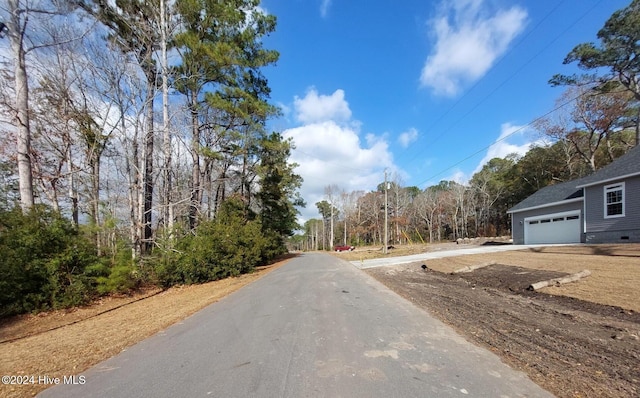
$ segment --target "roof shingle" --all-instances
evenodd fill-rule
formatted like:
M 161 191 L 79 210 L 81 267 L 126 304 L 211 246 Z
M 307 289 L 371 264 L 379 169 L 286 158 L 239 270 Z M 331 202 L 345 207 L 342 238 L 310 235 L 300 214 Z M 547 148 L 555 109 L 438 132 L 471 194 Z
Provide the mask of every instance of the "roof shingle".
M 583 191 L 581 188 L 577 188 L 577 183 L 583 179 L 579 179 L 557 184 L 547 186 L 537 191 L 507 211 L 509 213 L 516 212 L 531 208 L 542 207 L 567 200 L 580 198 L 583 197 Z

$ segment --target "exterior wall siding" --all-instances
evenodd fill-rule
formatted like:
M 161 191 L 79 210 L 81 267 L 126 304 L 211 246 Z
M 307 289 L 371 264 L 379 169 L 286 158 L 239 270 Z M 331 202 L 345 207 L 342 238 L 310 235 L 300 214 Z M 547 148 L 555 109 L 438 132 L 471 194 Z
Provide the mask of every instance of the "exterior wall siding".
M 512 217 L 512 232 L 513 244 L 524 244 L 524 219 L 526 218 L 570 211 L 576 210 L 580 210 L 580 216 L 581 220 L 584 220 L 583 205 L 582 201 L 568 203 L 531 210 L 527 210 L 510 214 Z M 581 232 L 585 232 L 583 230 L 584 223 L 581 221 Z M 582 234 L 581 240 L 584 244 L 584 234 Z
M 640 177 L 633 177 L 625 180 L 613 181 L 588 187 L 585 188 L 584 209 L 586 222 L 585 239 L 585 243 L 640 242 Z M 624 206 L 624 217 L 604 218 L 604 187 L 621 181 L 625 181 Z

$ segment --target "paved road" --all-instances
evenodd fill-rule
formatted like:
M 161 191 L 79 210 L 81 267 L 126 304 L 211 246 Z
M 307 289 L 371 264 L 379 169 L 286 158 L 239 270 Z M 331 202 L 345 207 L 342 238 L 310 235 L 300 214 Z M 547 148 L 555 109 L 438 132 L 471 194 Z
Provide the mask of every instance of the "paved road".
M 575 244 L 557 244 L 553 245 L 549 244 L 541 245 L 512 245 L 496 245 L 476 246 L 468 247 L 462 246 L 452 250 L 447 250 L 428 252 L 398 257 L 388 257 L 359 261 L 350 261 L 353 265 L 361 269 L 372 268 L 376 267 L 393 265 L 404 264 L 426 260 L 456 256 L 497 252 L 532 249 L 544 247 L 563 246 L 577 245 Z
M 85 372 L 86 384 L 73 386 L 56 386 L 43 392 L 42 397 L 381 397 L 552 397 L 524 375 L 506 366 L 494 355 L 467 342 L 450 329 L 345 261 L 323 254 L 304 254 L 264 277 L 179 323 Z

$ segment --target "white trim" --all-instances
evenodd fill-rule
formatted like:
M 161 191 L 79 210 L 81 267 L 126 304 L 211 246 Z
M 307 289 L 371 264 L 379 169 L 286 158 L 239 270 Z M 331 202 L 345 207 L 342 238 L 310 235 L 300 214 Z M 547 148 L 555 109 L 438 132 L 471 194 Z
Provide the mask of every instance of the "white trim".
M 587 211 L 587 205 L 586 190 L 587 189 L 583 188 L 584 196 L 583 208 L 582 213 L 584 215 L 582 218 L 583 228 L 581 229 L 585 232 L 583 233 L 587 233 L 587 220 L 586 222 L 587 216 L 586 217 Z
M 550 203 L 534 206 L 521 209 L 507 211 L 508 214 L 511 214 L 526 211 L 540 209 L 548 207 L 556 206 L 564 204 L 573 203 L 581 201 L 583 201 L 584 197 L 581 197 L 577 198 L 566 200 Z
M 625 217 L 625 182 L 624 181 L 611 184 L 607 185 L 603 187 L 603 218 L 605 219 L 618 218 Z M 621 214 L 609 215 L 607 213 L 609 203 L 607 203 L 607 192 L 615 192 L 619 190 L 622 192 L 620 202 L 616 202 L 612 204 L 620 203 L 622 208 L 621 210 Z
M 622 180 L 627 179 L 633 177 L 640 176 L 640 173 L 636 172 L 634 173 L 628 174 L 626 175 L 618 176 L 603 180 L 598 180 L 598 181 L 582 185 L 578 185 L 577 188 L 584 188 L 607 183 L 614 181 Z

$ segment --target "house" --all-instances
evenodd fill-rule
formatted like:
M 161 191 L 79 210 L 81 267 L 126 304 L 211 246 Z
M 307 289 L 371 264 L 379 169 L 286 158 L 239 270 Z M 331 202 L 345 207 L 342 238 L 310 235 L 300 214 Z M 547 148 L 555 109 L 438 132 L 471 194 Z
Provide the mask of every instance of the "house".
M 587 243 L 605 243 L 640 242 L 640 146 L 636 146 L 619 158 L 592 174 L 583 178 L 543 188 L 508 210 L 512 220 L 512 235 L 514 244 Z

